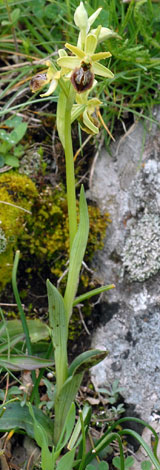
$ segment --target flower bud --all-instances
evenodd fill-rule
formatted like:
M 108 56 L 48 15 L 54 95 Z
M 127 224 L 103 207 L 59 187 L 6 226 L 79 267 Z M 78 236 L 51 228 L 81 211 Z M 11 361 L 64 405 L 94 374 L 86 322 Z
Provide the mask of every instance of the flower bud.
M 75 11 L 74 17 L 74 21 L 77 27 L 81 30 L 87 29 L 88 25 L 88 17 L 87 12 L 84 7 L 83 2 L 80 2 L 80 4 Z

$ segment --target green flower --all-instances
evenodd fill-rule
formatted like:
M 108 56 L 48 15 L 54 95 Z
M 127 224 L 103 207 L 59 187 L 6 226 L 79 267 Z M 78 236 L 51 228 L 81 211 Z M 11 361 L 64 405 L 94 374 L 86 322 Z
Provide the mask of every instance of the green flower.
M 48 84 L 50 84 L 49 88 L 47 92 L 40 95 L 42 97 L 51 95 L 55 90 L 58 84 L 58 81 L 60 77 L 60 71 L 58 71 L 50 61 L 46 61 L 46 66 L 49 68 L 45 71 L 43 71 L 34 76 L 31 81 L 30 84 L 31 91 L 34 93 L 39 90 L 43 87 Z
M 88 133 L 93 135 L 99 133 L 99 122 L 96 116 L 96 111 L 102 103 L 101 102 L 98 98 L 92 98 L 88 100 L 88 92 L 81 94 L 76 94 L 76 100 L 77 104 L 73 104 L 71 115 L 71 119 L 72 123 L 77 118 L 80 123 L 81 129 Z
M 70 50 L 75 56 L 66 56 L 60 57 L 57 61 L 58 65 L 63 69 L 72 70 L 71 81 L 77 92 L 81 93 L 92 87 L 94 79 L 94 75 L 98 75 L 107 78 L 113 78 L 114 76 L 112 72 L 107 68 L 103 65 L 99 63 L 99 59 L 100 60 L 107 58 L 111 56 L 110 52 L 104 52 L 94 53 L 97 45 L 97 36 L 93 34 L 88 34 L 85 41 L 85 49 L 84 51 L 77 46 L 66 43 L 66 48 Z

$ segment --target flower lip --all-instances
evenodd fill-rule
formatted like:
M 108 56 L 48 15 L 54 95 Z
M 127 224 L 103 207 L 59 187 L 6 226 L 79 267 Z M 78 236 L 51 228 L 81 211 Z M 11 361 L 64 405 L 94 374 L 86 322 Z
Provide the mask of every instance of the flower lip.
M 81 67 L 75 69 L 72 74 L 71 77 L 71 82 L 74 87 L 78 93 L 80 93 L 84 92 L 92 87 L 94 79 L 94 74 L 91 69 L 91 64 L 89 63 L 82 62 L 81 65 Z
M 30 82 L 30 87 L 32 92 L 34 93 L 44 86 L 48 81 L 47 78 L 47 73 L 43 72 L 41 73 L 40 73 L 33 77 Z

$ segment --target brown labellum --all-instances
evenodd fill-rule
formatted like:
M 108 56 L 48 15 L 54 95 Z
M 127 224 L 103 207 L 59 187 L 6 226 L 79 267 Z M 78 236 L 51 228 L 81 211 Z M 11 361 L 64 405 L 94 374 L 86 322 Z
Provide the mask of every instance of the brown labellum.
M 38 74 L 34 77 L 31 79 L 30 86 L 32 92 L 36 92 L 37 91 L 45 85 L 47 80 L 47 74 L 45 73 L 40 73 Z
M 78 93 L 81 93 L 91 88 L 93 84 L 94 78 L 94 74 L 91 70 L 91 65 L 84 62 L 82 62 L 80 68 L 75 68 L 71 76 L 71 80 L 72 84 Z

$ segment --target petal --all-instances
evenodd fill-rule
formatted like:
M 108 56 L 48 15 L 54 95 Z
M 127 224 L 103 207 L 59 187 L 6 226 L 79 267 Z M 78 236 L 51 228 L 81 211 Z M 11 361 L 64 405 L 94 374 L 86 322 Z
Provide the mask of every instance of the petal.
M 65 47 L 68 49 L 78 57 L 81 59 L 83 59 L 85 56 L 84 50 L 83 52 L 79 47 L 72 45 L 68 43 L 67 44 L 66 42 Z
M 114 76 L 114 74 L 107 68 L 101 64 L 97 63 L 99 62 L 94 62 L 92 67 L 95 74 L 99 75 L 103 77 L 109 78 L 113 78 Z
M 50 96 L 55 90 L 57 86 L 58 82 L 57 80 L 53 79 L 50 84 L 48 91 L 46 93 L 39 95 L 42 97 L 46 96 Z
M 74 70 L 76 67 L 80 67 L 80 59 L 79 61 L 78 57 L 73 57 L 69 56 L 67 57 L 62 57 L 58 59 L 57 60 L 58 65 L 62 67 L 66 68 L 70 70 Z
M 73 105 L 71 113 L 71 123 L 72 123 L 82 114 L 83 114 L 85 108 L 85 104 L 82 105 L 76 104 L 74 105 Z
M 96 48 L 97 44 L 97 37 L 94 35 L 92 34 L 88 34 L 90 35 L 87 35 L 85 43 L 85 50 L 86 54 L 93 54 Z
M 67 51 L 66 53 L 65 49 L 59 49 L 58 51 L 59 57 L 61 57 L 68 56 Z
M 89 117 L 88 112 L 87 114 L 87 110 L 85 110 L 83 114 L 83 121 L 85 125 L 91 132 L 89 133 L 94 134 L 100 133 L 99 132 L 99 131 L 98 127 L 95 126 Z
M 99 8 L 89 17 L 88 22 L 90 28 L 91 26 L 94 22 L 100 13 L 102 9 L 103 8 Z
M 107 58 L 111 57 L 113 55 L 109 52 L 102 52 L 98 53 L 92 54 L 91 59 L 93 62 L 96 61 L 97 61 Z

